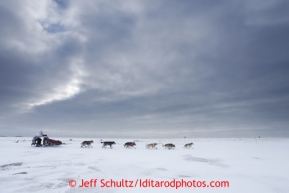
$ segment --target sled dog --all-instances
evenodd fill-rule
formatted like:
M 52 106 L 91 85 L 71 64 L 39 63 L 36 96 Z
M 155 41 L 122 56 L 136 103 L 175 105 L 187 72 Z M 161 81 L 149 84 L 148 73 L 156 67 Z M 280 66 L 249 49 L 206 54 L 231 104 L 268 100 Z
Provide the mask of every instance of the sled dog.
M 193 144 L 192 142 L 190 143 L 188 143 L 184 145 L 184 148 L 191 148 Z
M 132 147 L 133 147 L 137 144 L 134 142 L 126 142 L 124 145 L 125 148 Z
M 102 149 L 103 148 L 106 146 L 110 146 L 111 149 L 113 144 L 114 145 L 117 144 L 113 141 L 105 141 L 100 143 L 103 143 Z
M 90 144 L 94 143 L 92 139 L 91 141 L 83 141 L 81 144 L 81 148 L 86 147 L 87 148 L 88 147 L 89 148 L 93 146 Z
M 171 143 L 169 143 L 162 146 L 168 149 L 174 149 L 175 147 L 175 145 Z
M 150 149 L 148 148 L 153 148 L 157 149 L 156 145 L 157 147 L 157 143 L 149 143 L 151 144 L 147 144 L 146 147 L 146 148 Z

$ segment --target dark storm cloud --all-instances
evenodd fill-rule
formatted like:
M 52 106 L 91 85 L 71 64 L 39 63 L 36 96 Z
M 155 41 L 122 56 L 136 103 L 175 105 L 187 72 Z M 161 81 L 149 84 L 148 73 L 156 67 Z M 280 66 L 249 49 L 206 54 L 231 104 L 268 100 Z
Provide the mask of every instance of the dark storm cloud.
M 27 14 L 27 10 L 18 10 L 16 5 L 20 6 L 22 2 L 20 0 L 18 5 L 15 0 L 14 2 L 5 3 L 2 8 L 0 21 L 1 23 L 1 34 L 0 40 L 2 45 L 0 49 L 0 79 L 1 117 L 14 116 L 13 114 L 25 112 L 30 110 L 29 105 L 40 99 L 45 92 L 51 92 L 57 84 L 68 81 L 71 71 L 69 61 L 72 56 L 77 57 L 80 47 L 76 39 L 72 37 L 66 36 L 61 37 L 62 41 L 55 47 L 56 43 L 54 39 L 45 34 L 46 28 L 40 29 L 40 22 L 37 20 L 31 22 L 31 18 L 20 17 L 23 14 Z M 25 7 L 25 2 L 22 6 Z
M 69 4 L 69 1 L 67 0 L 54 0 L 54 2 L 56 2 L 59 7 L 63 9 L 64 9 L 68 8 Z
M 70 136 L 139 137 L 221 137 L 244 136 L 249 137 L 258 135 L 271 136 L 287 136 L 289 101 L 288 97 L 289 87 L 288 79 L 289 17 L 287 11 L 289 4 L 285 1 L 264 1 L 261 6 L 257 1 L 185 1 L 181 3 L 176 1 L 160 1 L 152 3 L 141 1 L 87 1 L 83 2 L 67 1 L 50 1 L 46 4 L 35 2 L 27 5 L 23 12 L 31 14 L 24 18 L 20 17 L 15 8 L 7 3 L 1 8 L 1 25 L 7 26 L 5 31 L 1 28 L 0 40 L 5 44 L 0 53 L 1 116 L 3 133 L 12 134 L 21 133 L 28 134 L 37 128 L 41 128 L 58 135 Z M 39 6 L 39 10 L 32 15 L 28 10 Z M 15 44 L 16 39 L 21 44 Z

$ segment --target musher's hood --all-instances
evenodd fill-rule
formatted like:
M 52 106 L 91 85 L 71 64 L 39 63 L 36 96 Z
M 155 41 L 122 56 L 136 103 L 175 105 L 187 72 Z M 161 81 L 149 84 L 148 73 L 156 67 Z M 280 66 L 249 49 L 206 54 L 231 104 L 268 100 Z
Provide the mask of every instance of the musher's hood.
M 41 129 L 39 132 L 34 135 L 41 137 L 39 136 L 43 136 L 43 131 Z

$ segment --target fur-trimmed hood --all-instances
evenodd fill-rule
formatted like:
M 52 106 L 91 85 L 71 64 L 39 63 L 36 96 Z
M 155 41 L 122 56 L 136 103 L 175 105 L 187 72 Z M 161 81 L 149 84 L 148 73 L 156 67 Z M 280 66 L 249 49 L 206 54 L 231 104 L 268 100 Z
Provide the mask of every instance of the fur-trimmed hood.
M 34 135 L 37 137 L 42 137 L 43 135 L 43 131 L 41 129 L 39 132 Z

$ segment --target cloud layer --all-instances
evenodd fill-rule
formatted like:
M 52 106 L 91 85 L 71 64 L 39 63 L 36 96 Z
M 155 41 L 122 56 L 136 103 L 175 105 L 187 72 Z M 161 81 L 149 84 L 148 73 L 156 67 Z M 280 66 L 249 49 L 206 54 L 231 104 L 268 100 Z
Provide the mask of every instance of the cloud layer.
M 289 3 L 285 1 L 262 0 L 246 1 L 187 1 L 179 2 L 170 0 L 154 2 L 130 0 L 122 1 L 71 1 L 65 0 L 27 1 L 0 1 L 0 100 L 0 135 L 32 135 L 40 129 L 51 135 L 83 137 L 167 137 L 240 137 L 269 136 L 274 137 L 289 136 L 289 75 L 289 34 Z

